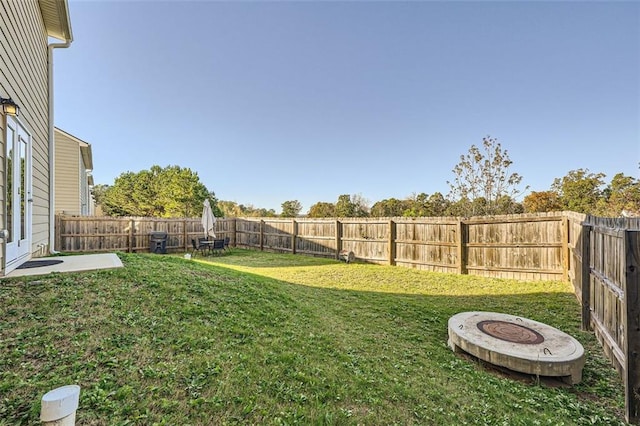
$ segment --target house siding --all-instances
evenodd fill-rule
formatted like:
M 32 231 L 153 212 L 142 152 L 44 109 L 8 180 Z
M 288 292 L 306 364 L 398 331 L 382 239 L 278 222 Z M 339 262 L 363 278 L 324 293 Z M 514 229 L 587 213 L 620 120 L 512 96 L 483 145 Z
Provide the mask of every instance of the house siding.
M 0 1 L 0 95 L 12 98 L 20 107 L 19 121 L 31 135 L 32 147 L 32 256 L 48 254 L 49 232 L 49 177 L 48 144 L 48 109 L 47 34 L 37 0 L 21 0 L 19 1 Z M 2 183 L 6 182 L 5 167 L 5 139 L 6 119 L 0 113 L 0 124 L 2 128 L 2 148 L 0 152 L 0 163 L 2 167 Z M 5 206 L 4 189 L 0 192 L 2 199 L 1 228 L 5 227 Z
M 81 180 L 80 169 L 82 162 L 79 146 L 77 142 L 56 131 L 55 134 L 55 210 L 56 214 L 62 213 L 72 215 L 81 215 L 80 196 L 80 192 Z

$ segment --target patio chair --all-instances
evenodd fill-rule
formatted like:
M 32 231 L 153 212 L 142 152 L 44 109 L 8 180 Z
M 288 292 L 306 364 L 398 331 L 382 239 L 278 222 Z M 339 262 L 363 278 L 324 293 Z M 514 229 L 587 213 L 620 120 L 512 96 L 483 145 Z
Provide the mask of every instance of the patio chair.
M 230 239 L 230 237 L 225 237 L 224 240 L 224 249 L 227 250 L 229 249 Z
M 192 252 L 192 256 L 195 256 L 196 251 L 200 251 L 204 257 L 206 253 L 210 246 L 206 243 L 207 239 L 205 238 L 198 238 L 198 242 L 194 239 L 191 240 L 193 249 Z
M 224 239 L 214 239 L 211 248 L 212 253 L 218 253 L 224 250 Z

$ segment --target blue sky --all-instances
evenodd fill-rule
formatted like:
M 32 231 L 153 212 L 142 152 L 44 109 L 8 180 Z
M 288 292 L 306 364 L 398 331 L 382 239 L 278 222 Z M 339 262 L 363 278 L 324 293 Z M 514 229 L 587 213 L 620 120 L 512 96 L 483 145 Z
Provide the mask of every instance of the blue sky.
M 607 183 L 618 171 L 638 178 L 640 157 L 640 2 L 636 2 L 332 1 L 226 1 L 69 1 L 74 40 L 70 48 L 54 51 L 55 125 L 93 145 L 95 183 L 110 184 L 123 172 L 173 165 L 191 168 L 218 198 L 281 211 L 282 201 L 299 200 L 305 213 L 317 201 L 335 202 L 340 194 L 358 194 L 373 203 L 386 198 L 405 198 L 413 193 L 449 193 L 448 180 L 454 180 L 452 170 L 472 144 L 480 145 L 487 134 L 498 139 L 513 161 L 511 171 L 519 173 L 532 191 L 548 190 L 554 179 L 580 167 L 607 174 Z

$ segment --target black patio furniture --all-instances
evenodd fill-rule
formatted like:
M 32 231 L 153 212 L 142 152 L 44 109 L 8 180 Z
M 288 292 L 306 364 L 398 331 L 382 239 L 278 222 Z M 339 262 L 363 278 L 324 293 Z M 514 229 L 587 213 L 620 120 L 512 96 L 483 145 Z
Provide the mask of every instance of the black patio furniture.
M 201 252 L 203 256 L 205 256 L 210 247 L 210 245 L 206 238 L 202 237 L 199 237 L 196 243 L 196 239 L 191 239 L 193 249 L 192 254 L 193 257 L 197 251 Z
M 210 249 L 212 254 L 220 253 L 224 250 L 225 246 L 224 245 L 224 239 L 215 239 L 212 241 L 210 241 Z

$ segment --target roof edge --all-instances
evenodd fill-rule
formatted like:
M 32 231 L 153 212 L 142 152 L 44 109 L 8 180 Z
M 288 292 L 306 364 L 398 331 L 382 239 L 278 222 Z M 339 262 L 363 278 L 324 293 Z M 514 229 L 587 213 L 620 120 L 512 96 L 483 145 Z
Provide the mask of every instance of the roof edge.
M 78 143 L 85 167 L 89 170 L 93 170 L 92 151 L 91 144 L 82 140 L 79 138 L 57 127 L 54 127 L 54 133 L 58 133 Z
M 39 5 L 47 33 L 51 37 L 70 43 L 73 39 L 71 24 L 69 13 L 69 9 L 67 0 L 39 0 Z
M 84 146 L 80 145 L 80 150 L 84 165 L 88 171 L 92 171 L 93 169 L 92 158 L 92 151 L 91 146 L 90 144 L 86 144 L 86 146 Z

